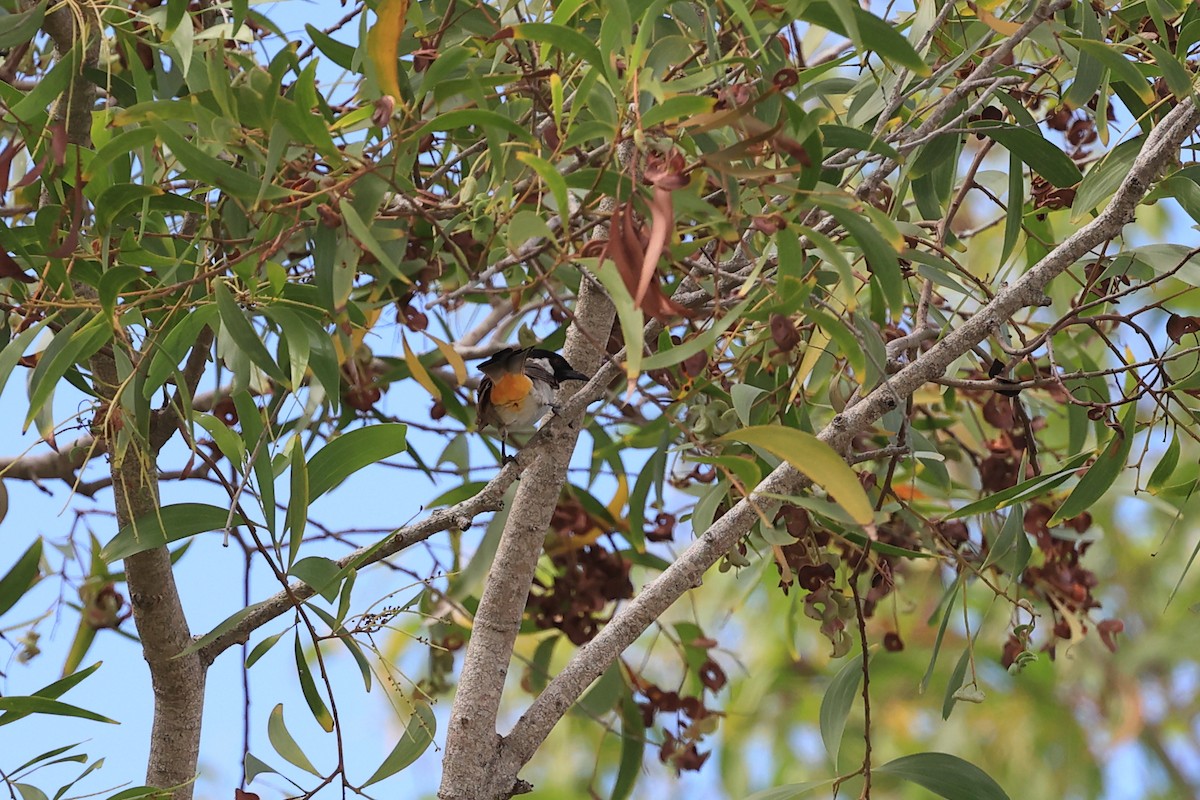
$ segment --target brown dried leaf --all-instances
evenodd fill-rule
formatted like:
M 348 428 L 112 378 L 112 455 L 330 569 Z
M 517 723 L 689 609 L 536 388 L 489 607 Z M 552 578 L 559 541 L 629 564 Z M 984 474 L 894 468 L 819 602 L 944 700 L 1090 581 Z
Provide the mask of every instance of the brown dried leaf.
M 674 224 L 673 203 L 670 190 L 656 184 L 651 205 L 651 226 L 649 236 L 649 243 L 643 255 L 638 284 L 634 299 L 637 306 L 642 307 L 650 286 L 657 276 L 659 260 L 664 252 Z
M 18 263 L 5 251 L 0 248 L 0 278 L 12 278 L 24 283 L 34 283 L 38 278 L 26 274 Z
M 1179 344 L 1184 335 L 1200 331 L 1200 317 L 1192 316 L 1183 317 L 1172 313 L 1165 326 L 1167 334 L 1174 344 Z

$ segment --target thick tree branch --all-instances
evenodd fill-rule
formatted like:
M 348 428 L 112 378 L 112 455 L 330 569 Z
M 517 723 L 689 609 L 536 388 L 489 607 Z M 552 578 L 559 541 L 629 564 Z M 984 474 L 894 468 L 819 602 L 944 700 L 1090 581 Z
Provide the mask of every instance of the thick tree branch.
M 205 670 L 197 654 L 177 657 L 192 641 L 181 603 L 168 550 L 164 547 L 130 556 L 124 563 L 130 602 L 143 653 L 149 667 L 155 699 L 146 784 L 171 790 L 174 800 L 191 800 L 197 768 L 204 697 Z M 91 146 L 90 132 L 97 88 L 83 73 L 98 64 L 100 39 L 98 10 L 87 4 L 63 4 L 45 17 L 44 29 L 54 42 L 61 60 L 79 51 L 79 69 L 53 108 L 54 123 L 63 126 L 71 146 L 79 148 Z M 108 451 L 118 524 L 124 525 L 155 510 L 159 504 L 155 448 L 134 436 L 126 446 Z M 105 348 L 91 360 L 94 389 L 104 401 L 106 411 L 95 424 L 106 427 L 118 414 L 120 382 L 112 348 Z M 80 284 L 75 287 L 80 296 L 95 296 L 92 287 Z M 82 226 L 85 220 L 75 219 L 73 225 Z M 82 203 L 77 213 L 88 214 Z
M 498 755 L 497 717 L 506 676 L 546 531 L 558 499 L 577 440 L 584 407 L 574 407 L 559 414 L 567 423 L 548 427 L 544 439 L 525 447 L 537 455 L 521 480 L 476 613 L 448 729 L 440 797 L 446 800 L 512 792 L 515 776 L 504 785 L 497 785 L 492 767 Z M 566 358 L 578 369 L 590 373 L 600 366 L 607 337 L 597 337 L 597 332 L 609 332 L 616 312 L 604 292 L 587 281 L 583 282 L 565 348 Z
M 1021 308 L 1041 303 L 1046 285 L 1091 250 L 1117 236 L 1134 217 L 1135 208 L 1200 123 L 1200 113 L 1190 98 L 1174 108 L 1151 134 L 1107 209 L 1067 239 L 957 329 L 853 406 L 835 417 L 818 437 L 843 454 L 854 436 L 864 431 L 926 383 L 943 375 L 952 363 L 990 335 Z M 768 512 L 779 504 L 763 496 L 769 494 L 793 494 L 806 484 L 799 472 L 785 464 L 773 471 L 750 496 L 740 501 L 681 554 L 678 559 L 611 620 L 596 638 L 580 649 L 540 695 L 503 740 L 492 786 L 513 785 L 520 769 L 527 763 L 563 714 L 598 676 L 685 592 L 701 583 L 705 571 L 746 535 L 758 517 L 757 508 Z

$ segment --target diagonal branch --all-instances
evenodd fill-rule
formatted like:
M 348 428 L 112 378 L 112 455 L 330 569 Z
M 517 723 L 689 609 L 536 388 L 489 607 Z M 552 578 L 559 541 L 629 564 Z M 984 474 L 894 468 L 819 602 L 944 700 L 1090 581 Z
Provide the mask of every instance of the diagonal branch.
M 959 327 L 852 407 L 835 417 L 818 437 L 840 452 L 844 452 L 854 436 L 868 428 L 927 382 L 941 377 L 954 361 L 993 333 L 1020 308 L 1043 303 L 1045 287 L 1090 250 L 1119 235 L 1123 226 L 1133 220 L 1135 208 L 1177 153 L 1183 142 L 1200 126 L 1200 114 L 1191 98 L 1178 104 L 1153 131 L 1107 208 L 1088 224 L 1077 231 Z M 761 511 L 779 504 L 765 495 L 795 493 L 806 485 L 805 479 L 786 463 L 772 472 L 753 493 L 736 504 L 607 624 L 597 637 L 579 650 L 526 711 L 502 743 L 493 786 L 514 785 L 516 777 L 565 712 L 597 677 L 684 593 L 701 583 L 705 572 L 747 534 Z

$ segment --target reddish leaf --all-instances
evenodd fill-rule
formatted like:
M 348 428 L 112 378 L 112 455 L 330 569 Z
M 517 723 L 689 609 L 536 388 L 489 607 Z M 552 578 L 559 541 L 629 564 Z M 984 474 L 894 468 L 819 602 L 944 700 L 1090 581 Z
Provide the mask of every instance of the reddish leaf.
M 9 183 L 11 179 L 11 166 L 15 156 L 22 144 L 21 140 L 13 138 L 7 143 L 3 150 L 0 150 L 0 198 L 7 194 Z
M 58 122 L 50 126 L 51 135 L 50 146 L 50 153 L 55 165 L 61 167 L 66 163 L 66 151 L 68 143 L 67 130 L 64 122 Z
M 12 278 L 24 283 L 34 283 L 38 278 L 26 274 L 18 263 L 5 251 L 0 248 L 0 278 Z
M 1114 638 L 1116 634 L 1123 632 L 1124 628 L 1123 620 L 1115 619 L 1106 619 L 1097 624 L 1097 630 L 1102 641 L 1109 650 L 1115 653 L 1117 648 L 1116 642 Z
M 43 172 L 48 161 L 48 159 L 44 157 L 36 162 L 31 170 L 27 172 L 15 186 L 14 188 L 22 188 L 31 184 L 39 178 Z
M 633 218 L 633 208 L 631 201 L 614 210 L 610 224 L 610 237 L 605 247 L 604 256 L 611 259 L 615 264 L 625 286 L 632 296 L 636 297 L 646 257 L 647 241 L 643 242 L 643 231 Z M 644 297 L 638 305 L 642 311 L 650 316 L 663 321 L 679 316 L 690 317 L 692 312 L 668 298 L 663 292 L 658 280 L 650 280 Z
M 655 185 L 651 207 L 651 225 L 648 245 L 643 256 L 637 290 L 634 296 L 635 305 L 642 307 L 650 286 L 657 276 L 659 261 L 664 251 L 674 223 L 673 203 L 670 190 Z
M 71 189 L 71 213 L 70 226 L 66 236 L 60 244 L 52 249 L 47 255 L 52 258 L 63 258 L 73 253 L 79 243 L 81 225 L 83 220 L 85 199 L 82 190 L 82 185 L 78 183 Z
M 1183 317 L 1172 313 L 1166 324 L 1166 333 L 1173 343 L 1178 344 L 1185 334 L 1200 332 L 1200 317 L 1193 316 Z
M 800 342 L 800 335 L 791 319 L 781 314 L 775 313 L 770 316 L 770 329 L 773 340 L 782 354 L 792 351 Z

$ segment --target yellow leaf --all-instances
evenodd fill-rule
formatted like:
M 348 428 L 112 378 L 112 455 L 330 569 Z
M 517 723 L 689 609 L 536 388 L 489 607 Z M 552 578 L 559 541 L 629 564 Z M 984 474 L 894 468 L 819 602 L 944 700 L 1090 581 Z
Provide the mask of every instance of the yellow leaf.
M 441 399 L 441 394 L 437 386 L 419 359 L 409 346 L 406 339 L 402 333 L 402 345 L 405 356 L 405 361 L 409 368 L 413 378 L 436 399 Z
M 382 308 L 378 307 L 371 307 L 364 310 L 365 322 L 360 326 L 356 326 L 351 333 L 351 353 L 357 353 L 359 349 L 363 344 L 367 332 L 371 330 L 381 315 Z M 372 303 L 375 299 L 373 291 L 371 299 Z
M 622 517 L 621 512 L 628 500 L 629 492 L 628 481 L 626 475 L 622 474 L 617 476 L 618 486 L 614 497 L 607 507 L 609 512 L 615 520 L 621 521 Z
M 744 427 L 722 437 L 717 441 L 736 441 L 758 447 L 782 459 L 823 489 L 859 524 L 870 527 L 874 522 L 874 510 L 855 473 L 833 449 L 812 435 L 796 429 L 777 425 Z
M 1013 36 L 1021 27 L 1018 23 L 1007 22 L 1000 20 L 982 6 L 977 9 L 977 17 L 988 26 L 998 33 L 1005 36 Z
M 801 362 L 792 379 L 792 388 L 789 398 L 789 403 L 793 401 L 802 389 L 804 382 L 815 367 L 818 359 L 824 354 L 826 348 L 832 340 L 824 331 L 817 327 L 812 331 Z
M 456 381 L 459 386 L 465 385 L 467 378 L 467 369 L 464 360 L 454 349 L 450 344 L 428 334 L 426 334 L 435 344 L 454 372 Z
M 398 46 L 400 37 L 405 25 L 410 0 L 382 0 L 376 10 L 377 20 L 367 33 L 367 46 L 368 56 L 374 67 L 377 81 L 383 94 L 398 100 L 402 97 L 398 79 Z

